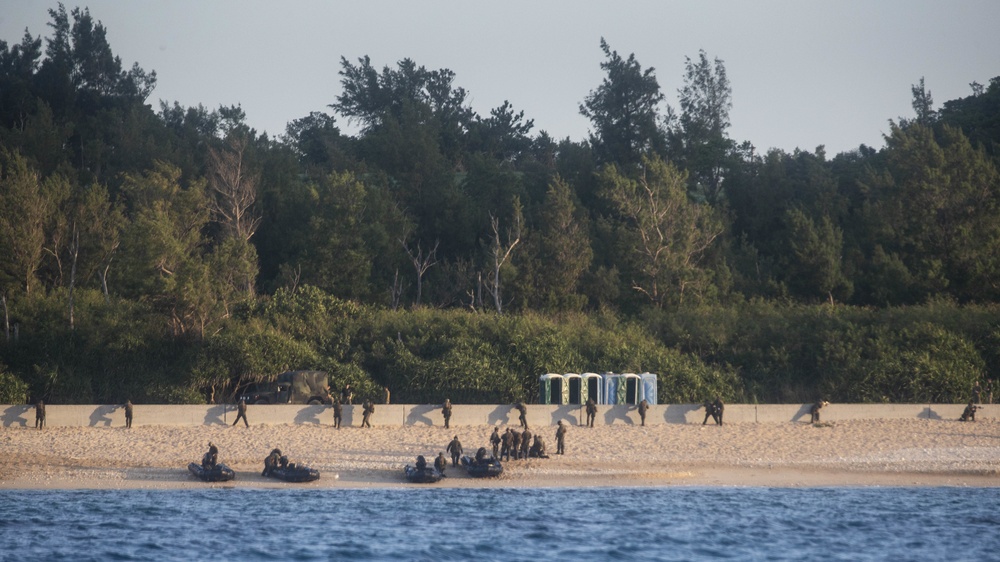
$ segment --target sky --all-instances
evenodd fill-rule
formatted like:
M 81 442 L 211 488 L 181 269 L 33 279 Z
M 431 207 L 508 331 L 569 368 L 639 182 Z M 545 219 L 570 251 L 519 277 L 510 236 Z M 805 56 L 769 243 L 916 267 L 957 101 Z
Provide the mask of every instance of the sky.
M 111 48 L 128 69 L 134 63 L 157 72 L 157 86 L 148 101 L 158 111 L 159 101 L 211 108 L 240 104 L 252 128 L 280 136 L 289 122 L 315 111 L 329 113 L 340 92 L 340 57 L 355 62 L 366 54 L 378 69 L 408 58 L 429 69 L 450 68 L 455 74 L 455 85 L 467 90 L 470 107 L 484 117 L 506 100 L 536 124 L 532 134 L 543 130 L 556 139 L 586 140 L 591 123 L 578 112 L 581 101 L 603 81 L 601 37 L 624 58 L 633 53 L 643 68 L 653 67 L 667 104 L 678 110 L 677 92 L 683 85 L 685 57 L 697 58 L 700 49 L 723 62 L 732 88 L 731 139 L 751 142 L 760 153 L 771 148 L 812 151 L 824 144 L 828 155 L 855 149 L 861 144 L 882 148 L 890 119 L 913 116 L 911 87 L 923 77 L 937 109 L 946 101 L 970 95 L 972 81 L 985 85 L 1000 72 L 1000 0 L 969 0 L 685 1 L 506 0 L 498 3 L 473 0 L 336 2 L 331 0 L 92 0 L 77 4 L 65 2 L 67 8 L 84 7 L 106 27 Z M 0 0 L 0 40 L 18 44 L 26 27 L 33 36 L 50 37 L 48 10 L 56 1 Z M 348 133 L 357 130 L 338 117 L 338 124 Z

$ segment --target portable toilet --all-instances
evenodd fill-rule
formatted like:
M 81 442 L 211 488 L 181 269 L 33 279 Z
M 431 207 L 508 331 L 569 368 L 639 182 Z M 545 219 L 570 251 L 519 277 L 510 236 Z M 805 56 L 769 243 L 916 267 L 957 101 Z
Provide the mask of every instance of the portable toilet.
M 588 372 L 581 375 L 582 380 L 581 391 L 581 397 L 582 403 L 586 403 L 589 399 L 593 399 L 598 404 L 605 404 L 604 382 L 602 376 L 596 373 Z
M 649 372 L 645 372 L 639 375 L 641 382 L 641 389 L 640 400 L 645 399 L 649 405 L 657 405 L 657 375 Z
M 583 379 L 579 374 L 573 373 L 563 374 L 564 380 L 563 390 L 564 404 L 583 404 L 586 400 L 582 398 L 584 397 Z
M 539 381 L 539 404 L 562 404 L 563 396 L 563 376 L 559 374 L 551 373 L 540 376 Z
M 623 375 L 607 372 L 601 375 L 603 380 L 604 392 L 604 403 L 613 405 L 623 403 L 625 398 Z
M 642 400 L 641 396 L 643 387 L 641 377 L 633 373 L 628 373 L 623 375 L 624 379 L 624 386 L 625 390 L 624 395 L 624 401 L 619 403 L 636 405 Z

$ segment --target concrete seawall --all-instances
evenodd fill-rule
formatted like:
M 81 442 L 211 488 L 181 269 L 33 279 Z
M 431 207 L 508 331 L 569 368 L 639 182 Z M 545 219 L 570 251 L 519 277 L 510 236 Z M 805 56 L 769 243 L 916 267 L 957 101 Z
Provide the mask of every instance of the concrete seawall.
M 958 420 L 965 406 L 961 404 L 831 404 L 821 411 L 822 421 L 838 421 L 860 419 L 889 419 L 912 418 Z M 236 405 L 149 405 L 135 404 L 134 425 L 194 426 L 232 424 L 236 416 Z M 46 405 L 46 425 L 50 427 L 108 427 L 124 425 L 124 409 L 119 405 Z M 314 424 L 333 425 L 333 415 L 330 406 L 290 405 L 249 405 L 248 418 L 251 424 L 279 425 L 290 424 Z M 808 422 L 810 405 L 732 404 L 725 407 L 724 421 L 736 423 L 781 422 Z M 390 426 L 413 425 L 444 426 L 440 405 L 377 405 L 371 421 L 372 425 Z M 455 404 L 450 424 L 454 426 L 483 425 L 517 425 L 518 413 L 509 405 L 467 405 Z M 586 419 L 584 407 L 577 405 L 528 405 L 528 426 L 553 426 L 560 420 L 571 425 L 582 425 Z M 702 423 L 706 414 L 699 404 L 665 404 L 651 407 L 646 419 L 647 425 Z M 640 421 L 636 407 L 599 405 L 595 425 L 638 425 Z M 34 407 L 30 405 L 0 405 L 0 423 L 4 428 L 35 427 Z M 342 426 L 352 426 L 361 424 L 361 405 L 344 406 Z M 1000 411 L 1000 405 L 982 405 L 976 417 L 995 417 Z

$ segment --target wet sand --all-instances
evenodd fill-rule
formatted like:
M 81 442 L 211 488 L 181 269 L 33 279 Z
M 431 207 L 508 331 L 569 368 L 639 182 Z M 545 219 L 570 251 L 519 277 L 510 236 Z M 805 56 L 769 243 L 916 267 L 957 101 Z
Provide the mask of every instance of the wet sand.
M 566 455 L 555 455 L 555 426 L 540 427 L 551 458 L 504 462 L 505 474 L 497 479 L 472 479 L 460 468 L 450 468 L 438 487 L 723 486 L 1000 486 L 1000 420 L 990 418 L 972 423 L 921 419 L 853 420 L 813 425 L 806 423 L 736 423 L 723 425 L 669 424 L 641 427 L 626 425 L 569 428 Z M 211 486 L 260 488 L 273 487 L 350 488 L 416 486 L 404 482 L 401 469 L 422 454 L 430 460 L 457 434 L 469 456 L 487 443 L 492 426 L 433 427 L 403 426 L 335 429 L 328 425 L 188 426 L 135 426 L 131 429 L 108 427 L 7 428 L 0 430 L 0 489 L 181 489 Z M 264 457 L 276 446 L 294 461 L 321 470 L 321 480 L 305 484 L 289 484 L 260 477 Z M 238 472 L 236 481 L 209 485 L 189 475 L 186 464 L 199 461 L 210 440 L 220 448 L 220 459 Z

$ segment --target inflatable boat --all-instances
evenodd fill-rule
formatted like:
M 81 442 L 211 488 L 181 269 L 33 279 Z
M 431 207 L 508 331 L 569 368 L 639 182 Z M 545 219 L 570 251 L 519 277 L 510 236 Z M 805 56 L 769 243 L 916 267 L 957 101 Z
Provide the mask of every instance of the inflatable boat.
M 404 473 L 406 480 L 412 483 L 435 483 L 441 480 L 443 474 L 436 469 L 430 466 L 423 468 L 419 468 L 408 465 L 404 469 Z
M 499 460 L 491 456 L 485 458 L 481 461 L 477 462 L 474 458 L 467 456 L 463 456 L 460 461 L 471 477 L 493 477 L 500 476 L 503 472 L 503 468 Z
M 215 467 L 210 469 L 204 468 L 199 464 L 193 462 L 188 465 L 189 470 L 193 475 L 206 482 L 221 482 L 235 479 L 235 472 L 226 465 L 222 463 L 218 463 Z
M 297 483 L 314 481 L 320 479 L 320 474 L 318 470 L 310 468 L 306 466 L 300 466 L 291 464 L 286 467 L 276 467 L 266 476 L 288 482 L 293 482 Z

